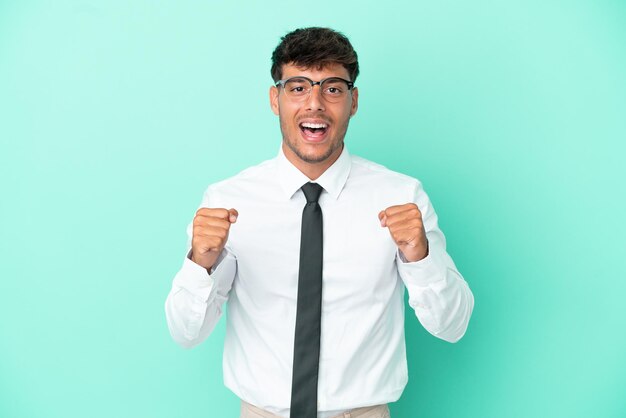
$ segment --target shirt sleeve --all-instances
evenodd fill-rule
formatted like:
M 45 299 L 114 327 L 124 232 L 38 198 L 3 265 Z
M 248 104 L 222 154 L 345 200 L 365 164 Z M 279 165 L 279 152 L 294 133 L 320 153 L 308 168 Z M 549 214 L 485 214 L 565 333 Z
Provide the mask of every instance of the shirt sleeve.
M 457 269 L 452 259 L 446 251 L 446 242 L 445 237 L 438 226 L 438 219 L 428 197 L 418 181 L 415 190 L 414 201 L 418 206 L 421 212 L 429 247 L 427 256 L 423 259 L 416 262 L 407 262 L 398 249 L 396 258 L 399 274 L 409 293 L 409 304 L 414 310 L 418 319 L 427 331 L 437 337 L 450 342 L 456 342 L 465 334 L 473 308 L 474 300 L 472 293 L 467 283 Z
M 173 279 L 172 287 L 167 297 L 165 304 L 166 319 L 171 336 L 178 344 L 186 348 L 190 348 L 202 342 L 209 336 L 221 316 L 224 303 L 227 299 L 237 270 L 237 261 L 235 256 L 226 245 L 210 272 L 190 259 L 191 249 L 189 249 L 187 254 L 180 269 Z M 210 200 L 209 188 L 205 193 L 201 207 L 215 207 Z M 193 226 L 191 222 L 187 229 L 189 248 L 191 242 Z

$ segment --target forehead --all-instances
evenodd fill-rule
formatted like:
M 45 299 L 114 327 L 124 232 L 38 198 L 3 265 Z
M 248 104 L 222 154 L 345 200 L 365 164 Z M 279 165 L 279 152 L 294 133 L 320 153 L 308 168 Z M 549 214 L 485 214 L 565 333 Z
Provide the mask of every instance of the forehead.
M 332 63 L 319 68 L 317 66 L 309 67 L 305 67 L 297 66 L 292 63 L 282 65 L 282 78 L 285 79 L 296 76 L 302 76 L 307 77 L 315 81 L 330 77 L 339 77 L 350 80 L 349 73 L 343 65 L 336 63 Z

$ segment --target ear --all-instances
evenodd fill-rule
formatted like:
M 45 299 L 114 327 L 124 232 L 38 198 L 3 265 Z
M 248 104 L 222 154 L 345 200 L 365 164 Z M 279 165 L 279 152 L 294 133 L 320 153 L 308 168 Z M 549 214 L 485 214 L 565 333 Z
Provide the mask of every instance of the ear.
M 352 90 L 352 103 L 351 107 L 350 116 L 355 116 L 353 115 L 357 112 L 358 106 L 358 88 L 354 87 Z
M 279 91 L 277 87 L 275 86 L 271 86 L 269 91 L 270 105 L 272 110 L 275 115 L 279 115 L 279 105 L 278 101 Z

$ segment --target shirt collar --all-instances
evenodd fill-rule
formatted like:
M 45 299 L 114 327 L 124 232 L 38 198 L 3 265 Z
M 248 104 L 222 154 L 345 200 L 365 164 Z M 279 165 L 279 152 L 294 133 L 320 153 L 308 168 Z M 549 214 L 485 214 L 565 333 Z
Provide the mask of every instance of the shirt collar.
M 343 149 L 337 160 L 317 179 L 314 182 L 319 184 L 336 200 L 339 196 L 346 182 L 350 172 L 351 164 L 351 157 L 344 143 Z M 311 180 L 292 164 L 285 156 L 281 145 L 277 159 L 278 178 L 281 184 L 286 199 L 289 199 L 306 183 Z

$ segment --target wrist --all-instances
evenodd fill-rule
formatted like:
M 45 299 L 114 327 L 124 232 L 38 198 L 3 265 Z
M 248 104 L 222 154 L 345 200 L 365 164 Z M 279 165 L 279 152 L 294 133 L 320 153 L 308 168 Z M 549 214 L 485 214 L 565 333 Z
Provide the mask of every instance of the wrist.
M 215 263 L 216 260 L 209 259 L 214 257 L 207 258 L 209 257 L 202 257 L 199 259 L 194 256 L 193 251 L 190 251 L 190 253 L 188 257 L 192 262 L 204 268 L 209 272 Z
M 410 247 L 403 249 L 399 249 L 403 259 L 407 262 L 417 262 L 422 260 L 426 258 L 429 253 L 429 249 L 428 242 L 426 242 L 425 246 L 415 247 Z

